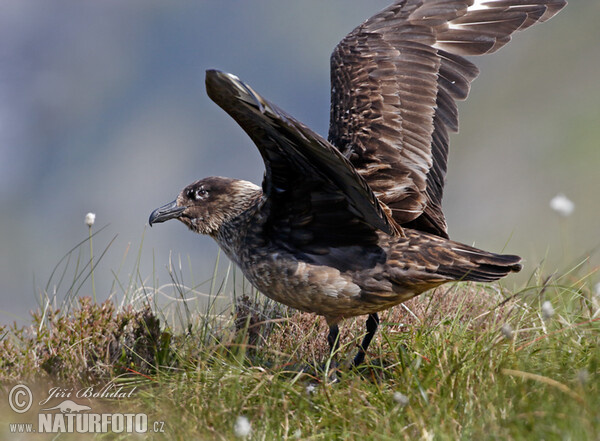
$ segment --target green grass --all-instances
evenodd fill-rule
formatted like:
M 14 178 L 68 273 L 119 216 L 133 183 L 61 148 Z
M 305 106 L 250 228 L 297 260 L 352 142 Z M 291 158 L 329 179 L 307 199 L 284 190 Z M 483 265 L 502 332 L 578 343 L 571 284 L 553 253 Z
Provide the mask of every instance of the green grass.
M 134 268 L 128 280 L 120 280 L 119 272 L 113 273 L 122 301 L 99 304 L 75 295 L 92 267 L 76 258 L 75 275 L 62 268 L 57 272 L 74 283 L 62 290 L 70 301 L 57 308 L 49 298 L 33 317 L 31 327 L 3 329 L 0 344 L 0 375 L 5 392 L 17 381 L 24 381 L 38 391 L 47 390 L 49 385 L 80 386 L 105 383 L 111 379 L 127 389 L 137 387 L 132 397 L 120 401 L 93 399 L 85 403 L 108 412 L 147 412 L 149 421 L 165 421 L 164 430 L 156 439 L 234 439 L 236 418 L 246 416 L 252 428 L 249 439 L 498 440 L 600 440 L 600 300 L 592 291 L 592 271 L 585 265 L 548 277 L 540 267 L 525 288 L 510 291 L 499 285 L 452 284 L 435 290 L 381 315 L 382 326 L 371 347 L 365 368 L 353 369 L 348 367 L 363 329 L 363 318 L 344 322 L 336 383 L 328 366 L 325 326 L 321 319 L 276 307 L 254 294 L 244 297 L 238 293 L 236 309 L 226 310 L 216 300 L 229 295 L 222 292 L 224 279 L 235 274 L 215 275 L 210 284 L 185 284 L 181 262 L 171 266 L 171 284 L 145 283 Z M 8 439 L 5 422 L 19 420 L 1 400 L 0 437 Z M 197 297 L 204 286 L 209 290 L 202 307 L 182 300 Z M 169 291 L 173 304 L 158 306 L 156 298 Z M 541 305 L 549 300 L 555 313 L 544 318 Z M 105 438 L 128 438 L 111 433 Z
M 600 361 L 598 322 L 592 322 L 577 306 L 581 299 L 568 290 L 569 299 L 564 299 L 561 288 L 556 288 L 556 302 L 560 305 L 555 317 L 543 324 L 538 314 L 539 304 L 528 308 L 515 302 L 505 314 L 492 313 L 477 320 L 471 308 L 463 307 L 421 326 L 400 327 L 394 323 L 387 323 L 369 361 L 374 364 L 358 371 L 343 371 L 339 383 L 329 384 L 327 375 L 302 374 L 286 367 L 287 363 L 296 366 L 297 361 L 287 355 L 299 351 L 292 345 L 288 348 L 276 347 L 280 357 L 260 346 L 251 363 L 235 355 L 235 350 L 212 346 L 183 373 L 162 373 L 144 399 L 148 408 L 158 408 L 154 418 L 164 417 L 164 409 L 170 409 L 168 421 L 174 424 L 172 436 L 184 438 L 188 433 L 207 439 L 232 439 L 234 421 L 239 414 L 251 420 L 254 439 L 287 439 L 299 434 L 299 439 L 499 439 L 597 439 L 600 433 L 598 368 Z M 455 296 L 487 294 L 482 288 L 459 286 L 454 291 Z M 499 329 L 503 323 L 511 323 L 517 337 L 508 341 Z M 395 391 L 408 396 L 409 404 L 405 407 L 393 400 Z M 355 349 L 350 345 L 340 356 L 347 359 Z M 309 340 L 325 337 L 313 332 Z

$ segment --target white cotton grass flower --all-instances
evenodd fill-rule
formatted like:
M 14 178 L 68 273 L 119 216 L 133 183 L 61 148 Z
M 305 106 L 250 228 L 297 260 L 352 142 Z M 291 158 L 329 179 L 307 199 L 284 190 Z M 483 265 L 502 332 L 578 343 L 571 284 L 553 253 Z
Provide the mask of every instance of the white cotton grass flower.
M 550 200 L 550 207 L 556 212 L 562 216 L 567 217 L 573 213 L 575 209 L 575 205 L 573 201 L 572 201 L 563 194 L 560 193 Z
M 316 385 L 311 383 L 306 386 L 305 390 L 308 395 L 312 395 L 312 394 L 316 393 Z
M 86 214 L 85 219 L 85 223 L 88 227 L 92 227 L 93 226 L 95 222 L 96 214 L 91 212 L 90 212 Z
M 590 373 L 587 369 L 583 368 L 584 369 L 579 369 L 577 372 L 577 381 L 578 381 L 580 385 L 585 386 L 590 380 Z
M 544 301 L 541 307 L 542 316 L 544 320 L 547 320 L 553 317 L 555 313 L 554 309 L 550 301 L 546 300 L 547 301 Z
M 234 432 L 236 437 L 245 438 L 250 434 L 251 430 L 251 426 L 250 422 L 247 417 L 243 416 L 238 416 L 234 425 Z
M 406 407 L 409 403 L 409 397 L 405 395 L 400 392 L 396 391 L 395 393 L 394 391 L 393 397 L 394 401 L 400 405 L 402 407 Z
M 583 368 L 584 369 L 580 369 L 577 373 L 577 379 L 581 386 L 582 386 L 586 385 L 589 381 L 590 377 L 590 373 L 587 369 Z
M 501 332 L 505 339 L 512 340 L 514 337 L 514 333 L 513 329 L 510 324 L 506 323 L 501 327 Z

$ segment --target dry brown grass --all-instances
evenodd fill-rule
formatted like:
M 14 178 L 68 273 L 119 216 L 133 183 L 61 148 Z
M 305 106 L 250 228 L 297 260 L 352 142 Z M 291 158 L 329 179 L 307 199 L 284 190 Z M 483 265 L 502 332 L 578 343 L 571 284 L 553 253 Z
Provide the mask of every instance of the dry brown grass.
M 496 285 L 457 284 L 446 287 L 441 287 L 380 313 L 381 324 L 380 329 L 385 328 L 387 334 L 409 333 L 421 328 L 431 328 L 443 324 L 444 321 L 460 319 L 468 322 L 469 327 L 485 330 L 494 322 L 504 322 L 514 305 L 511 301 L 501 305 L 505 298 Z M 326 338 L 328 328 L 324 319 L 312 314 L 295 311 L 290 309 L 286 318 L 279 317 L 271 321 L 252 320 L 248 332 L 260 335 L 260 339 L 255 339 L 256 344 L 263 345 L 276 354 L 285 354 L 289 359 L 300 360 L 324 360 L 330 351 Z M 365 332 L 365 316 L 344 320 L 340 325 L 340 343 L 351 348 L 357 346 Z M 265 333 L 258 330 L 266 323 L 270 324 L 272 331 Z M 381 332 L 371 344 L 375 347 L 381 344 Z
M 192 365 L 212 351 L 224 350 L 245 353 L 251 365 L 263 366 L 272 364 L 280 366 L 325 362 L 329 354 L 327 339 L 328 328 L 323 318 L 289 309 L 258 295 L 237 297 L 232 320 L 224 316 L 219 326 L 213 327 L 208 340 L 193 330 L 172 340 L 170 332 L 161 328 L 159 320 L 149 307 L 136 310 L 129 306 L 119 312 L 111 301 L 97 305 L 88 298 L 79 298 L 77 306 L 67 313 L 51 308 L 44 313 L 34 312 L 32 325 L 22 329 L 4 330 L 5 334 L 0 343 L 0 381 L 13 381 L 44 377 L 73 380 L 80 384 L 114 376 L 125 372 L 152 375 L 159 365 L 169 368 L 181 368 L 185 365 Z M 408 344 L 415 334 L 460 323 L 462 328 L 480 334 L 491 328 L 501 338 L 500 325 L 510 322 L 509 316 L 515 311 L 523 309 L 522 302 L 508 301 L 498 285 L 484 285 L 462 283 L 439 288 L 381 313 L 380 329 L 370 348 L 371 359 L 391 355 L 387 339 L 402 339 Z M 340 325 L 341 360 L 350 361 L 365 332 L 365 316 L 343 321 Z M 520 338 L 526 337 L 528 331 L 520 330 Z
M 50 306 L 44 313 L 38 311 L 33 313 L 32 325 L 21 329 L 3 330 L 4 337 L 0 343 L 0 381 L 5 382 L 23 381 L 32 379 L 41 380 L 45 378 L 68 380 L 74 383 L 91 382 L 100 378 L 109 378 L 120 373 L 132 370 L 142 373 L 149 373 L 153 371 L 163 350 L 168 347 L 170 335 L 161 330 L 159 320 L 148 306 L 136 311 L 130 306 L 116 312 L 115 304 L 108 300 L 101 304 L 93 303 L 90 297 L 78 298 L 78 304 L 65 313 Z
M 64 379 L 79 383 L 92 382 L 101 378 L 110 378 L 125 372 L 152 374 L 158 365 L 177 366 L 176 354 L 184 355 L 178 360 L 192 363 L 204 355 L 196 348 L 203 345 L 191 335 L 180 339 L 189 350 L 182 354 L 178 342 L 172 341 L 169 331 L 161 328 L 160 321 L 149 307 L 136 310 L 130 306 L 118 311 L 112 301 L 96 304 L 84 297 L 68 312 L 50 307 L 43 313 L 39 311 L 32 314 L 32 325 L 21 329 L 4 330 L 4 336 L 0 342 L 0 381 L 9 382 L 43 378 Z M 237 299 L 234 318 L 215 335 L 217 345 L 228 347 L 246 346 L 246 353 L 252 364 L 255 354 L 261 353 L 259 364 L 272 360 L 278 364 L 315 362 L 320 363 L 328 358 L 329 348 L 326 337 L 328 330 L 325 320 L 312 314 L 298 312 L 266 300 L 262 296 L 252 297 L 244 296 Z M 483 331 L 493 322 L 504 321 L 512 307 L 511 303 L 498 307 L 504 298 L 497 288 L 472 284 L 458 284 L 427 293 L 380 314 L 381 326 L 388 338 L 403 334 L 408 336 L 421 329 L 429 329 L 442 325 L 447 321 L 464 320 L 469 326 Z M 353 352 L 365 331 L 364 316 L 343 321 L 340 327 L 340 343 L 349 352 Z M 380 331 L 371 346 L 376 351 L 387 351 Z

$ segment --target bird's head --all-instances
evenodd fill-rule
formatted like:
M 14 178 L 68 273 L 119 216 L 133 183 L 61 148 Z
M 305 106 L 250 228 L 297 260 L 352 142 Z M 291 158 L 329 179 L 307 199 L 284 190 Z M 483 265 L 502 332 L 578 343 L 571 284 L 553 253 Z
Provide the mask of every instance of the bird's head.
M 251 182 L 221 177 L 209 177 L 193 183 L 184 188 L 175 200 L 154 210 L 149 217 L 149 226 L 166 221 L 170 219 L 178 219 L 192 231 L 202 234 L 214 235 L 224 223 L 239 215 L 256 203 L 262 192 L 261 188 Z

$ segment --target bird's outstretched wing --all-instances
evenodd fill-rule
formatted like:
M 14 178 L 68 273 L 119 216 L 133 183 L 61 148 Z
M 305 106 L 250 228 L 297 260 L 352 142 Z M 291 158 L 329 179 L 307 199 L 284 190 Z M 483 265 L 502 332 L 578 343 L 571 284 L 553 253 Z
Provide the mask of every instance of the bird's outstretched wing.
M 392 210 L 394 220 L 401 225 L 447 237 L 447 229 L 441 205 L 448 153 L 448 133 L 458 131 L 458 114 L 456 101 L 467 99 L 471 82 L 478 74 L 478 68 L 462 56 L 492 53 L 507 43 L 514 32 L 550 19 L 567 4 L 561 0 L 401 0 L 380 12 L 355 29 L 338 44 L 331 56 L 331 107 L 329 141 L 346 156 L 368 183 L 380 200 Z
M 324 139 L 259 95 L 236 76 L 210 69 L 205 76 L 208 96 L 229 114 L 239 124 L 255 143 L 261 153 L 266 169 L 263 185 L 264 196 L 261 208 L 274 238 L 281 238 L 283 242 L 311 252 L 318 253 L 330 246 L 359 245 L 373 244 L 377 242 L 376 228 L 392 235 L 400 235 L 400 229 L 393 220 L 387 207 L 381 205 L 363 178 L 358 175 L 348 160 Z

